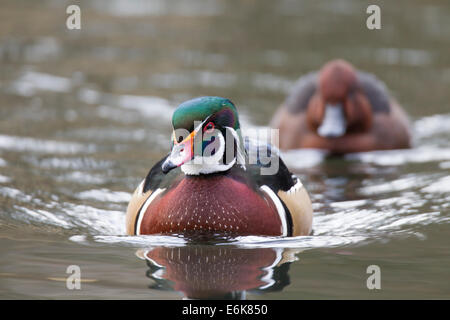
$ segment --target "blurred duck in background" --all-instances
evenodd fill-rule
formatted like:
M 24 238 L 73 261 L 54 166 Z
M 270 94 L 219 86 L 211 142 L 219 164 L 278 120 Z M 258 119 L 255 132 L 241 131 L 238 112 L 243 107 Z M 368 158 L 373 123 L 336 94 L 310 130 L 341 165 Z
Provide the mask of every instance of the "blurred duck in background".
M 399 105 L 389 94 L 384 84 L 373 75 L 357 70 L 348 62 L 341 60 L 333 60 L 324 65 L 320 71 L 307 74 L 299 79 L 284 103 L 277 111 L 270 125 L 280 130 L 280 148 L 284 150 L 306 148 L 323 149 L 328 151 L 332 154 L 340 154 L 378 150 L 409 148 L 411 142 L 408 117 Z

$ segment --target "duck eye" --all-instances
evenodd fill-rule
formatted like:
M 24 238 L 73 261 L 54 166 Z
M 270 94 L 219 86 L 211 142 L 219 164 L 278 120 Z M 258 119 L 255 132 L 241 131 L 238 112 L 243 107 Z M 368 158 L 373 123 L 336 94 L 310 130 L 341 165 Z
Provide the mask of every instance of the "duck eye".
M 214 123 L 212 122 L 210 122 L 205 126 L 203 131 L 206 132 L 211 132 L 215 127 Z
M 174 137 L 174 142 L 177 143 L 181 143 L 183 140 L 183 136 L 180 136 L 177 138 Z

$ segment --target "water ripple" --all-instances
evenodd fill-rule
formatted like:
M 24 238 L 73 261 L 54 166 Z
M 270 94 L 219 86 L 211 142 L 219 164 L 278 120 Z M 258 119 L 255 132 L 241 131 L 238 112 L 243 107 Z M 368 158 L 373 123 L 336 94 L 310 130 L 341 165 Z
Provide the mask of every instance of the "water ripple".
M 72 89 L 71 79 L 50 74 L 32 71 L 25 71 L 17 80 L 11 83 L 9 90 L 19 95 L 28 97 L 33 96 L 39 91 L 49 91 L 53 92 L 62 93 L 68 92 Z
M 5 149 L 14 151 L 25 152 L 50 153 L 51 154 L 55 153 L 64 154 L 88 153 L 92 153 L 97 150 L 96 146 L 92 144 L 82 144 L 77 142 L 57 141 L 38 139 L 28 137 L 24 137 L 4 135 L 0 135 L 0 149 Z

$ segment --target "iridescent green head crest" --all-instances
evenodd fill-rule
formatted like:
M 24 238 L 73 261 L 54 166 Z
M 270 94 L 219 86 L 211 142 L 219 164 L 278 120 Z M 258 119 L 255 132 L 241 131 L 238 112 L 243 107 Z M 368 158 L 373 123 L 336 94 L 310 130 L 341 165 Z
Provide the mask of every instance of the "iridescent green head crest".
M 203 122 L 208 118 L 216 124 L 222 127 L 230 127 L 236 130 L 240 128 L 237 110 L 233 103 L 228 99 L 220 97 L 199 97 L 185 102 L 179 105 L 179 106 L 175 111 L 172 118 L 173 129 L 185 129 L 191 131 L 194 129 L 194 123 L 197 121 Z

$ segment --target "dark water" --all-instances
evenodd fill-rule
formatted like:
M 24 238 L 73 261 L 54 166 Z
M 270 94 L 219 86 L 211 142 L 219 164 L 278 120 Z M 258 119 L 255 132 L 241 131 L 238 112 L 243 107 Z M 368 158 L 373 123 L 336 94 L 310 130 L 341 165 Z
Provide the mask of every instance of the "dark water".
M 367 1 L 201 1 L 141 1 L 109 0 L 79 1 L 82 13 L 82 30 L 67 30 L 65 9 L 73 1 L 1 1 L 0 12 L 0 298 L 52 298 L 84 299 L 93 298 L 158 299 L 190 297 L 228 297 L 252 299 L 393 298 L 450 298 L 450 252 L 448 236 L 450 231 L 450 6 L 447 0 L 378 2 L 382 11 L 382 30 L 370 31 L 365 27 Z M 232 98 L 241 113 L 243 130 L 265 126 L 297 78 L 337 56 L 381 77 L 411 116 L 415 144 L 412 150 L 369 153 L 325 160 L 315 151 L 294 151 L 284 154 L 288 166 L 301 177 L 314 202 L 314 236 L 288 239 L 248 237 L 202 244 L 175 237 L 126 237 L 124 229 L 125 210 L 131 193 L 151 166 L 169 150 L 170 115 L 178 102 L 200 95 L 216 95 Z M 81 290 L 66 289 L 67 266 L 78 265 L 81 269 Z M 381 290 L 369 290 L 366 285 L 368 265 L 381 267 Z

